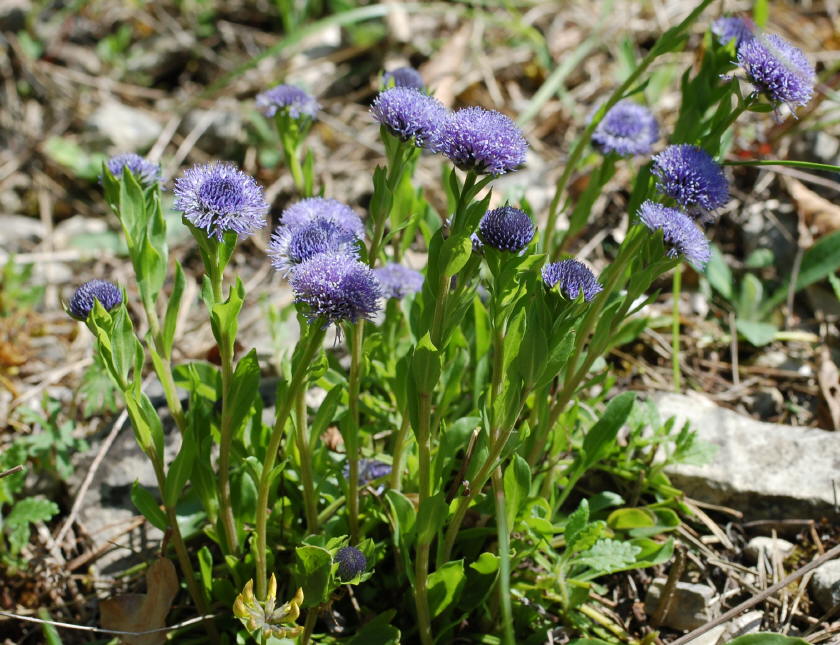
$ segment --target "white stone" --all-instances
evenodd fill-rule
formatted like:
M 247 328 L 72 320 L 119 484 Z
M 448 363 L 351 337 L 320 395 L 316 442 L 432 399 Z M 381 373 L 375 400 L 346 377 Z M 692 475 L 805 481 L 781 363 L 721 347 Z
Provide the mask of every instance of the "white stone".
M 764 536 L 758 536 L 751 539 L 746 546 L 744 552 L 749 561 L 754 563 L 758 561 L 760 552 L 765 554 L 768 559 L 772 560 L 774 554 L 778 553 L 781 558 L 783 559 L 790 555 L 795 547 L 795 545 L 788 541 L 783 539 Z
M 663 620 L 663 625 L 678 630 L 689 631 L 705 624 L 719 615 L 720 599 L 716 591 L 707 585 L 682 582 L 678 582 L 674 590 L 674 594 L 669 608 Z M 662 578 L 656 578 L 648 589 L 645 598 L 645 612 L 651 616 L 656 612 L 666 580 Z
M 723 645 L 733 639 L 740 636 L 760 631 L 762 621 L 764 616 L 764 612 L 756 610 L 745 613 L 729 622 L 724 624 L 725 630 L 721 638 L 718 645 Z
M 810 581 L 810 587 L 813 595 L 817 602 L 824 611 L 828 611 L 837 604 L 840 603 L 840 559 L 836 559 L 825 563 L 816 569 Z
M 726 630 L 726 624 L 722 625 L 718 625 L 707 632 L 687 642 L 685 645 L 720 645 L 722 637 Z
M 662 420 L 676 416 L 676 428 L 688 422 L 700 439 L 717 446 L 717 452 L 708 464 L 700 466 L 681 464 L 671 465 L 667 470 L 674 484 L 690 497 L 703 501 L 737 508 L 751 518 L 808 517 L 836 516 L 833 482 L 840 478 L 840 434 L 817 429 L 760 422 L 718 406 L 704 396 L 661 393 L 654 396 Z
M 88 120 L 88 125 L 124 152 L 142 152 L 151 146 L 160 134 L 162 126 L 157 120 L 144 111 L 110 100 L 104 103 L 92 113 Z

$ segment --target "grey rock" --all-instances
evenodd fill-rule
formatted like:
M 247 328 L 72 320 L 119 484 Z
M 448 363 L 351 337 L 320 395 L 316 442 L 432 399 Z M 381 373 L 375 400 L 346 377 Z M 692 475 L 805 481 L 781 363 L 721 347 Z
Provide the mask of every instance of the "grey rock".
M 678 427 L 688 422 L 698 434 L 698 438 L 717 447 L 717 452 L 709 463 L 701 466 L 682 464 L 670 465 L 667 470 L 674 484 L 689 496 L 703 501 L 730 506 L 743 511 L 748 518 L 767 519 L 782 517 L 810 518 L 835 517 L 833 481 L 837 480 L 840 467 L 840 435 L 816 429 L 760 422 L 718 406 L 704 396 L 661 393 L 654 397 L 663 419 L 674 416 Z
M 124 152 L 140 152 L 150 147 L 161 133 L 162 125 L 145 111 L 122 104 L 109 99 L 93 112 L 88 119 L 88 126 Z
M 207 110 L 196 109 L 187 114 L 180 130 L 182 134 L 187 135 L 196 127 L 205 129 L 198 140 L 198 146 L 207 153 L 230 155 L 244 142 L 245 130 L 242 113 L 238 101 L 232 100 L 219 100 L 215 109 Z
M 795 545 L 788 541 L 780 538 L 775 538 L 764 536 L 758 536 L 751 539 L 745 547 L 744 552 L 748 560 L 754 563 L 758 561 L 760 554 L 764 554 L 767 558 L 772 560 L 773 556 L 778 553 L 779 557 L 783 559 L 790 555 L 795 547 Z
M 682 582 L 678 582 L 674 590 L 674 595 L 667 613 L 663 620 L 663 625 L 678 630 L 688 631 L 701 626 L 717 617 L 720 611 L 720 599 L 715 590 L 707 585 Z M 656 611 L 667 580 L 661 578 L 656 578 L 646 592 L 645 601 L 645 612 L 652 616 Z
M 723 645 L 731 640 L 740 636 L 760 631 L 761 626 L 764 615 L 763 611 L 750 611 L 724 624 L 725 630 L 718 644 Z
M 686 645 L 720 645 L 723 636 L 726 630 L 726 625 L 719 625 L 709 631 L 687 642 Z
M 32 10 L 32 3 L 27 0 L 2 0 L 0 3 L 0 31 L 15 32 L 22 30 L 25 26 L 25 20 L 26 14 Z
M 43 239 L 45 232 L 44 224 L 38 219 L 33 218 L 20 215 L 4 215 L 0 214 L 0 246 L 5 250 L 10 250 L 16 248 L 23 242 L 34 242 Z
M 811 591 L 817 602 L 823 610 L 827 612 L 840 602 L 840 559 L 836 559 L 825 563 L 816 569 L 811 579 L 810 584 Z

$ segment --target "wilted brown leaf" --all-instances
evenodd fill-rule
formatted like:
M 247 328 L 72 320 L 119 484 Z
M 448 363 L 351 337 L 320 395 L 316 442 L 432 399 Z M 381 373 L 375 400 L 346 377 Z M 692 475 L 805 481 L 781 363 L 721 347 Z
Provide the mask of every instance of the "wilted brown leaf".
M 840 207 L 819 195 L 795 179 L 785 178 L 785 183 L 789 193 L 796 204 L 800 215 L 815 237 L 819 237 L 840 229 Z
M 147 594 L 126 594 L 105 600 L 100 602 L 101 624 L 104 629 L 132 632 L 142 632 L 166 627 L 165 620 L 179 587 L 176 569 L 170 560 L 162 558 L 152 564 L 146 572 Z M 127 645 L 161 645 L 166 641 L 165 632 L 133 636 L 121 636 L 121 642 Z

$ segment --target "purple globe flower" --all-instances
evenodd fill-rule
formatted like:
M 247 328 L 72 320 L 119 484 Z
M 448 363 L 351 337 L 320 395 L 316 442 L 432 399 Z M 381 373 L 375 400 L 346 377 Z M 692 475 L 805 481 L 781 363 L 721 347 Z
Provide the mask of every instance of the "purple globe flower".
M 374 269 L 374 273 L 381 286 L 384 298 L 400 299 L 411 293 L 417 292 L 421 290 L 423 285 L 424 279 L 423 275 L 416 271 L 405 266 L 395 263 L 388 263 L 382 267 Z
M 569 259 L 546 265 L 542 271 L 543 280 L 550 290 L 557 284 L 560 292 L 567 297 L 574 300 L 582 293 L 586 302 L 590 302 L 597 294 L 603 291 L 603 287 L 590 270 L 582 263 L 573 259 Z
M 725 205 L 729 198 L 727 182 L 722 169 L 705 150 L 697 146 L 685 144 L 667 146 L 663 151 L 653 157 L 653 174 L 659 178 L 657 185 L 658 190 L 674 199 L 685 208 L 699 208 L 706 211 L 710 211 Z
M 365 571 L 367 564 L 366 557 L 358 548 L 351 546 L 345 546 L 338 550 L 334 556 L 334 560 L 338 565 L 337 573 L 339 578 L 344 581 L 348 581 L 354 579 Z
M 112 283 L 104 280 L 95 279 L 85 283 L 76 290 L 69 304 L 68 309 L 71 316 L 79 320 L 86 320 L 93 309 L 95 301 L 99 301 L 106 310 L 110 311 L 122 304 L 122 294 L 119 288 Z
M 307 316 L 311 322 L 321 317 L 325 318 L 327 325 L 344 321 L 355 322 L 359 319 L 368 319 L 379 310 L 379 300 L 382 294 L 379 283 L 372 271 L 367 265 L 345 254 L 335 254 L 325 253 L 316 255 L 298 265 L 291 274 L 291 285 L 297 302 L 308 306 Z
M 256 95 L 256 105 L 266 117 L 273 117 L 278 111 L 287 110 L 290 116 L 295 119 L 299 119 L 303 117 L 314 119 L 320 109 L 319 103 L 307 92 L 293 85 L 282 84 Z
M 247 236 L 264 226 L 269 206 L 264 198 L 262 189 L 253 177 L 237 169 L 232 163 L 215 162 L 204 165 L 197 165 L 187 170 L 176 180 L 174 192 L 174 208 L 182 212 L 184 216 L 194 226 L 221 240 L 226 231 L 232 231 L 241 236 Z
M 481 242 L 499 250 L 515 252 L 525 248 L 533 239 L 535 231 L 533 224 L 528 214 L 521 210 L 506 205 L 486 212 L 479 224 L 479 237 Z
M 142 186 L 148 187 L 161 180 L 161 172 L 160 165 L 149 161 L 138 155 L 133 153 L 127 154 L 120 154 L 112 157 L 108 160 L 107 165 L 108 170 L 116 179 L 120 179 L 124 168 L 127 168 L 135 177 Z
M 271 259 L 272 266 L 286 276 L 298 264 L 320 253 L 338 253 L 345 254 L 357 259 L 359 254 L 358 245 L 359 240 L 354 233 L 332 220 L 317 217 L 311 221 L 296 228 L 280 225 L 274 232 L 268 245 L 267 253 Z
M 406 66 L 389 71 L 384 74 L 382 78 L 382 86 L 386 88 L 392 83 L 394 87 L 404 87 L 422 90 L 426 87 L 420 74 L 416 69 Z
M 450 115 L 442 129 L 440 151 L 444 154 L 460 169 L 474 171 L 480 174 L 499 175 L 516 170 L 525 163 L 528 145 L 521 131 L 510 118 L 498 112 L 477 107 L 469 107 L 458 110 Z
M 360 486 L 365 486 L 372 481 L 388 476 L 392 471 L 391 465 L 375 459 L 363 458 L 359 460 L 358 473 L 358 482 Z M 349 463 L 345 463 L 343 470 L 344 477 L 349 479 Z
M 659 138 L 659 129 L 657 121 L 651 112 L 645 107 L 628 100 L 618 102 L 610 109 L 596 128 L 592 136 L 593 143 L 604 153 L 615 153 L 622 156 L 639 155 L 649 154 L 652 146 Z
M 436 152 L 439 146 L 440 129 L 447 116 L 446 108 L 436 99 L 417 89 L 406 87 L 392 87 L 379 93 L 373 101 L 370 110 L 375 120 L 386 127 L 390 133 L 404 141 L 413 141 L 415 145 Z
M 725 45 L 734 40 L 737 48 L 744 41 L 753 37 L 754 24 L 750 20 L 735 16 L 725 16 L 717 19 L 712 23 L 711 30 L 721 45 Z
M 696 269 L 702 270 L 710 258 L 710 246 L 706 237 L 690 217 L 681 211 L 647 200 L 641 205 L 637 214 L 644 225 L 652 231 L 662 231 L 668 257 L 675 258 L 679 255 L 683 255 Z
M 802 51 L 778 35 L 772 34 L 758 36 L 743 41 L 738 48 L 737 59 L 740 66 L 744 68 L 749 79 L 758 91 L 765 94 L 774 104 L 784 103 L 791 107 L 806 105 L 811 99 L 816 78 L 815 70 Z
M 281 215 L 281 223 L 290 229 L 294 229 L 304 225 L 316 218 L 329 220 L 351 231 L 360 239 L 364 237 L 364 226 L 359 216 L 347 205 L 336 200 L 319 197 L 314 197 L 301 200 L 288 207 Z

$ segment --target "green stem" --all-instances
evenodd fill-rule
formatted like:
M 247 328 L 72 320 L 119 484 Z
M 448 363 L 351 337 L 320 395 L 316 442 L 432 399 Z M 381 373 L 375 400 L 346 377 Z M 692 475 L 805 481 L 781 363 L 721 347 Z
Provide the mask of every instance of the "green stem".
M 303 631 L 300 642 L 300 645 L 306 645 L 308 644 L 316 624 L 320 606 L 313 606 L 308 609 Z
M 406 440 L 408 436 L 408 431 L 410 427 L 409 421 L 409 417 L 406 413 L 402 419 L 400 427 L 397 433 L 392 451 L 392 468 L 390 482 L 390 488 L 399 492 L 402 487 L 402 476 L 403 464 L 405 456 Z
M 837 173 L 840 172 L 840 166 L 820 163 L 794 160 L 746 160 L 744 161 L 723 161 L 721 165 L 730 166 L 785 166 L 802 168 L 814 170 L 819 170 Z
M 355 325 L 353 332 L 350 369 L 348 379 L 348 422 L 345 440 L 349 469 L 347 502 L 351 544 L 357 544 L 359 537 L 359 473 L 358 469 L 359 459 L 359 396 L 361 376 L 361 350 L 364 338 L 364 320 L 359 320 Z
M 639 78 L 653 62 L 657 57 L 664 53 L 665 38 L 674 39 L 692 23 L 713 0 L 704 0 L 677 26 L 667 31 L 654 45 L 645 57 L 623 83 L 619 86 L 599 109 L 580 137 L 575 144 L 570 154 L 563 172 L 556 184 L 555 191 L 549 210 L 545 231 L 543 247 L 544 251 L 549 254 L 552 261 L 556 261 L 559 254 L 559 247 L 552 248 L 557 218 L 559 213 L 559 205 L 566 187 L 598 125 L 609 110 L 632 88 Z
M 278 407 L 274 425 L 270 437 L 260 475 L 254 532 L 256 534 L 254 559 L 256 563 L 257 595 L 261 600 L 265 600 L 267 588 L 267 563 L 266 559 L 268 506 L 271 483 L 279 446 L 283 437 L 285 426 L 295 400 L 298 390 L 303 388 L 309 366 L 325 335 L 324 320 L 320 319 L 311 322 L 307 338 L 301 340 L 303 348 L 295 361 L 289 387 Z
M 415 565 L 415 605 L 417 614 L 419 635 L 422 645 L 433 645 L 433 640 L 431 628 L 431 615 L 427 595 L 430 543 L 424 542 L 418 544 Z
M 495 504 L 498 545 L 500 561 L 500 574 L 498 582 L 499 598 L 501 607 L 503 631 L 502 636 L 502 642 L 506 645 L 511 645 L 515 643 L 510 585 L 511 564 L 510 559 L 510 536 L 507 521 L 506 502 L 501 467 L 494 468 L 492 476 Z
M 285 133 L 281 133 L 281 140 L 286 163 L 291 173 L 296 190 L 302 198 L 311 197 L 308 193 L 303 171 L 299 157 L 299 147 L 296 141 L 291 137 Z
M 672 306 L 672 371 L 674 387 L 674 391 L 678 393 L 681 391 L 680 346 L 680 314 L 679 301 L 681 289 L 682 263 L 675 268 L 673 275 L 672 297 L 673 301 Z
M 305 399 L 306 392 L 305 388 L 299 388 L 295 398 L 296 430 L 295 435 L 300 463 L 300 474 L 302 479 L 305 514 L 308 534 L 314 534 L 318 529 L 317 494 L 314 483 L 312 464 L 313 457 L 311 453 L 308 432 L 307 415 Z

